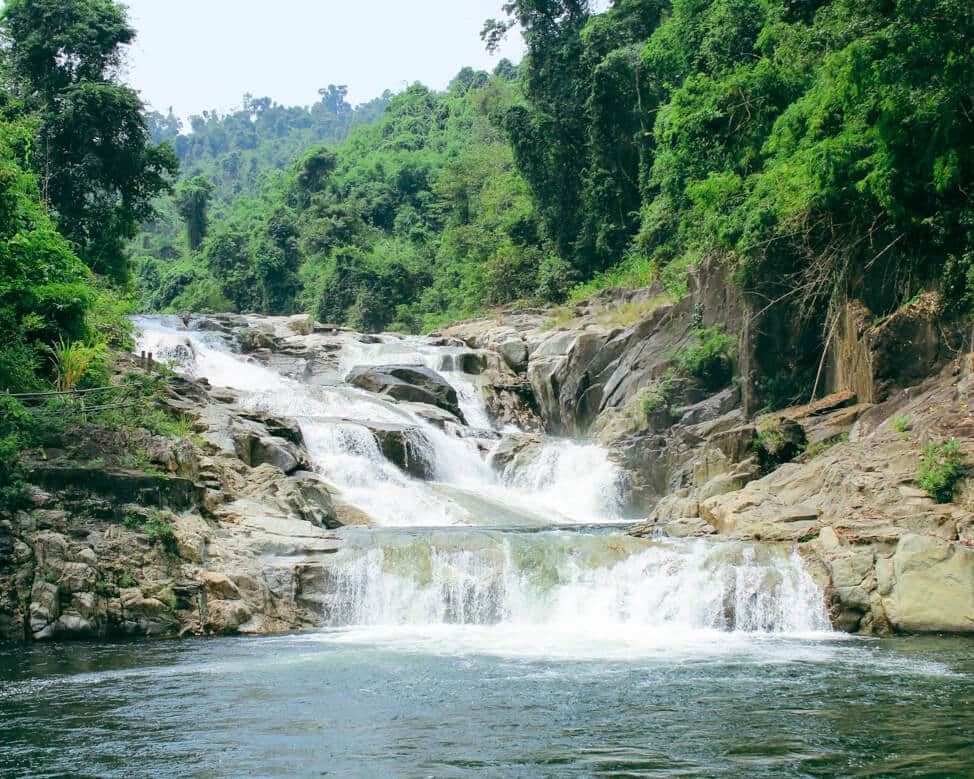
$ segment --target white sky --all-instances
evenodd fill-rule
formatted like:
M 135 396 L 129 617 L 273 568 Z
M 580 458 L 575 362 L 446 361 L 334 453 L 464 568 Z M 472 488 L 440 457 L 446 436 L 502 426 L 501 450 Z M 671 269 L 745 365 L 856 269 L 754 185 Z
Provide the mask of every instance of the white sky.
M 502 55 L 519 62 L 523 45 L 519 35 L 512 34 L 500 56 L 489 56 L 478 35 L 485 19 L 501 16 L 502 0 L 269 0 L 127 0 L 131 21 L 138 31 L 138 39 L 129 51 L 127 78 L 153 108 L 163 112 L 171 105 L 182 118 L 212 108 L 224 111 L 238 107 L 243 93 L 270 97 L 283 105 L 306 105 L 318 100 L 317 90 L 331 83 L 348 85 L 352 105 L 380 95 L 386 89 L 397 91 L 416 80 L 441 90 L 464 65 L 491 70 Z

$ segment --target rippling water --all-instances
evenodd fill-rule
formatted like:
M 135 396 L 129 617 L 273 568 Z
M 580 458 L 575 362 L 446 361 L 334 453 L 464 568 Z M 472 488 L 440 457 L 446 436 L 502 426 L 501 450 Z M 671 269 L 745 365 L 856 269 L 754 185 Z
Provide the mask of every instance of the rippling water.
M 196 777 L 339 776 L 343 777 L 834 776 L 971 776 L 974 771 L 974 640 L 939 638 L 882 640 L 791 639 L 717 633 L 643 649 L 629 657 L 504 653 L 504 638 L 488 627 L 447 626 L 421 635 L 375 629 L 349 629 L 289 638 L 2 648 L 0 654 L 0 772 L 1 776 Z

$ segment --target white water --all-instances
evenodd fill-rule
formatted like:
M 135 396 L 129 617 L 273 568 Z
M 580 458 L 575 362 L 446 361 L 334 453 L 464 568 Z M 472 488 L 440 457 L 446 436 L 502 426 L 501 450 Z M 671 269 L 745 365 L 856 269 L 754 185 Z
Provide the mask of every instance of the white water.
M 211 385 L 239 390 L 244 406 L 298 419 L 316 469 L 340 491 L 343 499 L 368 514 L 377 525 L 422 527 L 450 525 L 588 523 L 619 522 L 622 497 L 622 474 L 599 446 L 564 440 L 549 440 L 533 466 L 515 474 L 495 474 L 473 438 L 460 438 L 436 427 L 406 406 L 336 381 L 323 385 L 300 383 L 230 350 L 226 339 L 216 334 L 181 329 L 174 318 L 142 318 L 136 321 L 142 332 L 138 349 L 152 352 L 161 360 L 174 359 L 176 370 L 211 381 Z M 337 374 L 341 378 L 354 366 L 402 363 L 451 368 L 443 373 L 457 391 L 462 411 L 471 427 L 489 429 L 491 424 L 473 378 L 456 370 L 463 349 L 431 346 L 421 338 L 403 339 L 387 336 L 378 344 L 364 344 L 352 337 L 343 338 Z M 426 482 L 410 477 L 383 457 L 373 435 L 360 422 L 407 424 L 421 433 L 415 442 L 434 467 L 435 481 Z
M 368 345 L 349 335 L 338 338 L 342 346 L 333 375 L 299 383 L 231 350 L 225 337 L 186 330 L 156 318 L 138 321 L 144 333 L 138 348 L 178 360 L 177 369 L 240 392 L 242 405 L 298 419 L 316 469 L 339 491 L 342 499 L 365 512 L 376 525 L 401 531 L 346 530 L 344 548 L 329 563 L 329 582 L 321 596 L 323 622 L 335 628 L 324 640 L 377 643 L 424 652 L 450 651 L 579 657 L 639 654 L 690 644 L 707 647 L 731 637 L 831 635 L 823 597 L 795 554 L 767 546 L 673 541 L 645 542 L 601 530 L 543 530 L 556 525 L 603 525 L 620 519 L 622 474 L 598 445 L 549 438 L 536 458 L 512 462 L 501 475 L 495 472 L 474 438 L 459 437 L 426 421 L 413 408 L 344 384 L 342 377 L 357 365 L 416 364 L 440 370 L 457 390 L 468 425 L 489 431 L 490 423 L 474 378 L 459 371 L 463 348 L 433 346 L 423 339 L 387 337 Z M 415 445 L 433 466 L 434 481 L 415 480 L 385 459 L 365 422 L 406 424 L 416 429 Z M 412 530 L 408 528 L 467 527 L 453 530 Z M 475 530 L 477 525 L 523 530 Z
M 346 547 L 335 560 L 325 619 L 333 626 L 355 626 L 342 632 L 337 640 L 378 642 L 425 651 L 490 651 L 503 654 L 583 657 L 631 655 L 672 647 L 725 641 L 718 636 L 831 636 L 822 595 L 795 553 L 771 547 L 676 541 L 648 544 L 601 533 L 555 531 L 499 534 L 472 531 L 411 538 L 381 537 L 365 548 Z

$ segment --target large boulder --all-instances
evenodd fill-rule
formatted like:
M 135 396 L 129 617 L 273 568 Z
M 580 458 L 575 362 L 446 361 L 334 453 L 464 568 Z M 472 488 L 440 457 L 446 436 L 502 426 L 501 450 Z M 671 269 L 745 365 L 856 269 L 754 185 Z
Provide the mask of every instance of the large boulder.
M 907 534 L 901 537 L 892 558 L 878 561 L 876 569 L 879 590 L 887 616 L 894 627 L 902 631 L 974 632 L 974 549 L 963 545 L 929 535 Z
M 348 383 L 371 392 L 386 395 L 397 400 L 429 404 L 446 410 L 463 420 L 456 391 L 441 375 L 430 369 L 420 366 L 398 365 L 365 367 L 355 367 L 347 377 Z

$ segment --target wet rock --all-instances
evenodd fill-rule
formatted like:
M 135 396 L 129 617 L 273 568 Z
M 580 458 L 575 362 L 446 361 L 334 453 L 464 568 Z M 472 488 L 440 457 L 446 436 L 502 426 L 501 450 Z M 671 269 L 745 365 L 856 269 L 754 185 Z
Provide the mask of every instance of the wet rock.
M 448 411 L 462 420 L 463 416 L 459 408 L 456 390 L 439 374 L 426 367 L 402 365 L 390 365 L 378 367 L 367 366 L 354 368 L 346 379 L 349 383 L 368 391 L 386 395 L 397 400 L 430 404 Z
M 435 476 L 435 462 L 432 455 L 433 448 L 425 433 L 419 427 L 373 422 L 365 425 L 375 438 L 384 457 L 405 472 L 419 479 L 430 480 Z
M 538 436 L 526 434 L 510 434 L 504 436 L 490 452 L 490 463 L 495 470 L 503 472 L 509 468 L 522 468 L 538 457 L 541 450 L 541 440 Z

